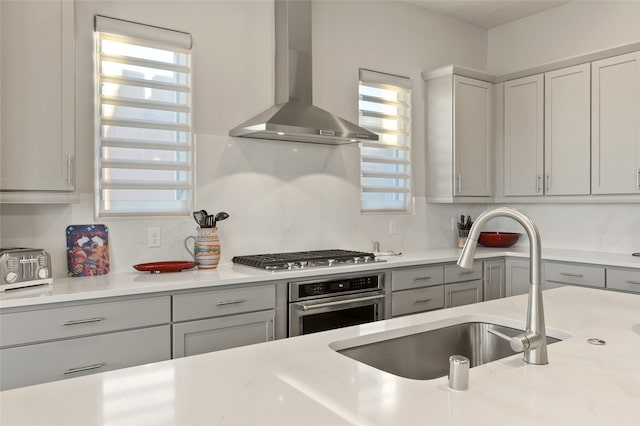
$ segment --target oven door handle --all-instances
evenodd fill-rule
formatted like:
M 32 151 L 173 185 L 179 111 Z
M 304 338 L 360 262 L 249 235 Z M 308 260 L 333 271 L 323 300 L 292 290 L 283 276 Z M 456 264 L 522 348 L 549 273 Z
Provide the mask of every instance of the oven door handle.
M 296 308 L 300 310 L 307 311 L 315 309 L 344 305 L 373 300 L 382 299 L 386 296 L 383 294 L 358 298 L 337 301 L 322 303 L 313 304 L 297 303 L 295 304 Z

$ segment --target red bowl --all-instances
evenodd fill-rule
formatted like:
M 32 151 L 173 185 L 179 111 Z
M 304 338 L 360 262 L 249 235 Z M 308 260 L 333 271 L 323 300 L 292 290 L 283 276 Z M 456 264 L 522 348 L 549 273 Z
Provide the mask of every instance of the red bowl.
M 520 235 L 519 233 L 503 232 L 481 232 L 478 241 L 482 246 L 489 247 L 509 247 L 515 244 L 518 240 Z

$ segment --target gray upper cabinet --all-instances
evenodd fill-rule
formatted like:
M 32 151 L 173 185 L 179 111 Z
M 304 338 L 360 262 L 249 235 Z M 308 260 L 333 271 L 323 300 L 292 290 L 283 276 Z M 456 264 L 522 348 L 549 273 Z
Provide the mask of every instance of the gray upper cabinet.
M 592 62 L 592 194 L 640 194 L 640 51 Z
M 544 186 L 544 193 L 551 196 L 560 195 L 590 195 L 590 171 L 591 156 L 590 137 L 590 95 L 591 91 L 590 76 L 590 64 L 583 64 L 545 73 L 545 106 L 544 110 L 545 120 L 544 128 L 545 138 L 544 167 L 545 171 Z
M 448 72 L 435 72 L 422 74 L 425 80 L 427 149 L 427 199 L 431 202 L 488 202 L 493 194 L 493 117 L 494 87 L 493 83 L 460 75 L 453 75 L 454 69 L 450 68 Z M 481 77 L 481 73 L 469 73 Z
M 0 45 L 2 57 L 0 78 L 1 88 L 0 179 L 0 191 L 46 191 L 70 192 L 74 190 L 74 14 L 74 2 L 59 0 L 55 1 L 0 1 L 1 30 Z M 2 193 L 0 199 L 5 201 L 9 194 Z
M 506 82 L 504 86 L 504 195 L 509 196 L 543 196 L 544 128 L 544 76 L 539 74 Z

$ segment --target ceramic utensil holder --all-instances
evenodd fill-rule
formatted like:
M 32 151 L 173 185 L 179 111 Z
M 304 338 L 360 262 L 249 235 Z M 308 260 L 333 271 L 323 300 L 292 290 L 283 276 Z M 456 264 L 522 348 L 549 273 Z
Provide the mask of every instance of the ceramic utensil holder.
M 214 269 L 218 266 L 220 258 L 220 244 L 217 232 L 217 228 L 202 228 L 198 227 L 196 236 L 190 236 L 185 239 L 185 247 L 189 253 L 193 256 L 194 260 L 198 265 L 198 269 Z M 190 242 L 193 238 L 194 242 Z

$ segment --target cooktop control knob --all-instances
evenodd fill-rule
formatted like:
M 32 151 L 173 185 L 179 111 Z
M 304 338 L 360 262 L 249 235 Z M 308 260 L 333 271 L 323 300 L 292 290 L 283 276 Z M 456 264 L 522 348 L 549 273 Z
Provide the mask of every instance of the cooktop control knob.
M 38 278 L 43 279 L 48 278 L 49 274 L 48 268 L 44 267 L 43 267 L 39 269 L 38 270 L 37 272 Z
M 327 262 L 328 266 L 332 266 L 336 261 L 335 259 L 327 259 Z
M 353 257 L 353 262 L 355 263 L 359 263 L 361 259 L 360 257 Z
M 5 281 L 8 283 L 12 283 L 15 282 L 18 276 L 16 272 L 11 271 L 7 273 L 5 277 Z
M 306 261 L 300 261 L 298 264 L 300 268 L 303 268 L 307 266 L 308 264 L 308 262 Z

